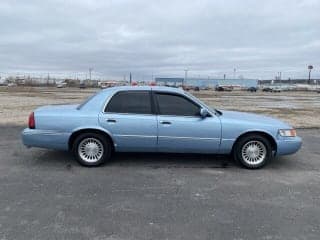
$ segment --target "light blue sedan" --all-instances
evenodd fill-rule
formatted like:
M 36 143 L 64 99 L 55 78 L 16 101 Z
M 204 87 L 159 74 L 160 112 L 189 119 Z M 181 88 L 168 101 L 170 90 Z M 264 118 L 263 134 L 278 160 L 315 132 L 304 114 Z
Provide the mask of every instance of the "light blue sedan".
M 28 147 L 37 147 L 72 151 L 80 164 L 87 166 L 95 166 L 103 164 L 111 158 L 113 152 L 165 152 L 186 153 L 231 154 L 244 167 L 253 169 L 262 167 L 274 156 L 293 154 L 300 149 L 302 142 L 292 127 L 281 121 L 268 117 L 247 113 L 212 109 L 190 94 L 180 89 L 164 87 L 133 87 L 128 86 L 109 88 L 99 92 L 80 105 L 58 105 L 39 107 L 29 116 L 29 127 L 22 132 L 23 143 Z

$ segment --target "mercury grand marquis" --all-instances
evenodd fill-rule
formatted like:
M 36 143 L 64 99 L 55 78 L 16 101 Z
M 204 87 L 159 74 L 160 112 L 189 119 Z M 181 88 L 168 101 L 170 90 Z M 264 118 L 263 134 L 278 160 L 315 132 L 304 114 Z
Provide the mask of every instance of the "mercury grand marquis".
M 296 130 L 282 121 L 272 118 L 249 113 L 230 111 L 223 111 L 209 107 L 195 97 L 181 89 L 155 86 L 137 87 L 127 86 L 123 87 L 114 87 L 103 90 L 94 95 L 80 105 L 56 105 L 40 107 L 30 114 L 28 127 L 22 131 L 22 142 L 28 147 L 35 147 L 71 151 L 79 163 L 85 166 L 98 166 L 110 160 L 113 152 L 165 152 L 184 153 L 225 154 L 232 155 L 234 159 L 244 167 L 252 169 L 261 168 L 271 159 L 276 156 L 292 154 L 299 150 L 302 143 L 301 138 L 296 135 Z

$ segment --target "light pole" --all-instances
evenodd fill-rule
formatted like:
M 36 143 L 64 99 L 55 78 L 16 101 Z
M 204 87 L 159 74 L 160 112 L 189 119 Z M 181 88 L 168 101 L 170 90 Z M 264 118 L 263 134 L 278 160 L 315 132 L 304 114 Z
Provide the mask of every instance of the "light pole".
M 91 74 L 93 70 L 93 68 L 89 68 L 89 79 L 91 82 Z
M 185 75 L 184 80 L 182 84 L 182 86 L 184 86 L 185 82 L 186 84 L 188 72 L 190 70 L 186 69 L 183 71 L 185 71 Z
M 308 83 L 309 85 L 311 82 L 311 72 L 313 68 L 313 67 L 314 66 L 310 65 L 308 67 L 309 72 Z

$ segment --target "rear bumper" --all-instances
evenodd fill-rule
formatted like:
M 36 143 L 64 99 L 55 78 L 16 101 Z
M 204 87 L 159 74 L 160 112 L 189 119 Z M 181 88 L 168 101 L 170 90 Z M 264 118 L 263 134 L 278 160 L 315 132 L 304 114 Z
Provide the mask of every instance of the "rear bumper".
M 295 138 L 291 138 L 279 140 L 277 142 L 277 151 L 276 155 L 287 155 L 296 153 L 301 147 L 302 145 L 302 139 L 299 137 L 293 137 Z
M 68 141 L 71 134 L 69 133 L 61 132 L 57 131 L 47 130 L 31 129 L 27 128 L 22 131 L 22 141 L 25 146 L 30 147 L 35 147 L 52 149 L 63 150 L 68 150 Z

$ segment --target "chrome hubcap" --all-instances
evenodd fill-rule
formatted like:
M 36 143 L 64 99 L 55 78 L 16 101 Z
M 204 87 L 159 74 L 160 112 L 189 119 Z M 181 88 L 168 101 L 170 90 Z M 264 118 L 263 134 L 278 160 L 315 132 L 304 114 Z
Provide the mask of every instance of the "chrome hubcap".
M 80 143 L 78 147 L 78 151 L 79 155 L 83 161 L 91 163 L 99 161 L 102 158 L 104 151 L 103 145 L 100 140 L 99 140 L 95 138 L 84 138 Z
M 249 165 L 257 165 L 263 162 L 266 157 L 267 151 L 265 146 L 262 142 L 258 141 L 248 141 L 242 148 L 242 159 Z

